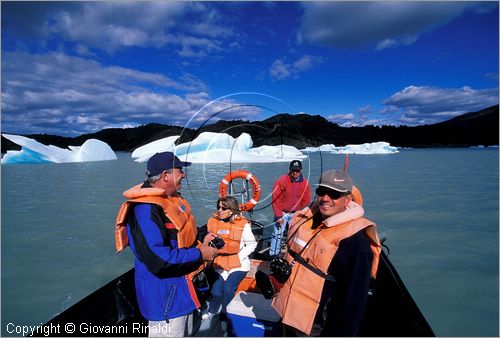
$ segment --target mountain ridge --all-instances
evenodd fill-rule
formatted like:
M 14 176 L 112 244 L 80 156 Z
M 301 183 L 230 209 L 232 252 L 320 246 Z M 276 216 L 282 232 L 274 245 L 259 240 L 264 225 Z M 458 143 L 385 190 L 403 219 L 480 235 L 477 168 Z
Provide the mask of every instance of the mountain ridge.
M 107 128 L 94 133 L 85 134 L 75 137 L 66 137 L 54 135 L 40 134 L 22 135 L 36 140 L 43 144 L 49 144 L 64 148 L 70 145 L 77 146 L 83 144 L 87 139 L 95 138 L 108 143 L 114 151 L 125 151 L 130 152 L 143 145 L 168 136 L 181 135 L 177 143 L 189 142 L 203 132 L 227 133 L 234 137 L 239 136 L 243 131 L 251 135 L 255 147 L 263 145 L 277 145 L 282 144 L 291 145 L 301 149 L 307 147 L 317 147 L 323 144 L 333 144 L 337 146 L 382 141 L 389 142 L 392 146 L 403 147 L 466 147 L 479 145 L 490 146 L 499 144 L 499 106 L 495 105 L 476 112 L 465 113 L 445 121 L 434 124 L 410 127 L 406 126 L 382 126 L 342 127 L 335 123 L 328 121 L 320 115 L 297 114 L 299 115 L 278 114 L 261 121 L 228 120 L 221 120 L 197 129 L 153 123 L 132 128 L 123 129 L 119 128 Z M 2 137 L 1 150 L 3 154 L 8 150 L 20 150 L 19 146 Z

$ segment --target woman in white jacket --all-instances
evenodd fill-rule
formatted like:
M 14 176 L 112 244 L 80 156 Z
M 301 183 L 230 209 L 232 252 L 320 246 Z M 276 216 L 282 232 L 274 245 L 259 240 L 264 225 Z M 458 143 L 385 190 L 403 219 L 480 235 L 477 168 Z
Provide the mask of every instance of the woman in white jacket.
M 256 249 L 257 243 L 251 229 L 251 224 L 246 218 L 241 215 L 236 198 L 230 196 L 219 198 L 216 203 L 217 211 L 207 222 L 208 231 L 222 238 L 225 244 L 219 251 L 219 255 L 213 260 L 213 267 L 218 276 L 212 287 L 208 311 L 211 315 L 221 312 L 225 313 L 226 307 L 233 297 L 239 284 L 250 269 L 250 259 L 247 257 Z

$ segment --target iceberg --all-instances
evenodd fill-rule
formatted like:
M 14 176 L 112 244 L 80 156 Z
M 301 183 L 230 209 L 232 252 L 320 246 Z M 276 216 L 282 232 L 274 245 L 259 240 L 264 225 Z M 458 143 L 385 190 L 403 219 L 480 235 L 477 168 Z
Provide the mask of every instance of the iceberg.
M 273 146 L 269 146 L 265 145 L 260 147 L 250 149 L 247 153 L 257 156 L 271 157 L 275 159 L 280 159 L 285 156 L 287 159 L 298 158 L 302 158 L 306 157 L 301 151 L 296 148 L 292 146 L 287 145 Z
M 23 136 L 8 134 L 1 134 L 6 138 L 22 147 L 21 151 L 8 151 L 1 160 L 1 164 L 24 163 L 60 163 L 116 160 L 117 156 L 108 144 L 102 141 L 95 139 L 90 139 L 86 141 L 80 146 L 69 146 L 69 150 L 50 145 L 44 145 L 32 139 Z
M 373 143 L 367 143 L 356 145 L 347 145 L 343 147 L 335 147 L 331 153 L 336 154 L 391 154 L 399 152 L 397 147 L 392 146 L 387 142 L 375 142 Z
M 349 145 L 338 147 L 333 144 L 326 144 L 319 147 L 308 147 L 304 149 L 300 150 L 307 153 L 312 152 L 330 152 L 334 154 L 390 154 L 399 152 L 397 147 L 391 146 L 386 142 L 375 142 L 373 143 L 367 143 L 356 145 Z
M 183 161 L 189 161 L 195 163 L 253 163 L 286 162 L 295 159 L 302 159 L 308 157 L 295 147 L 286 145 L 274 146 L 263 146 L 252 149 L 253 143 L 251 136 L 247 133 L 243 133 L 236 139 L 225 133 L 203 132 L 191 141 L 175 146 L 174 143 L 179 136 L 173 136 L 155 141 L 138 148 L 132 153 L 132 157 L 138 162 L 146 162 L 151 156 L 157 152 L 170 151 L 174 152 Z
M 333 144 L 327 144 L 317 147 L 307 147 L 300 150 L 303 152 L 309 153 L 310 152 L 330 152 L 335 151 L 337 147 Z
M 179 145 L 175 150 L 177 155 L 181 155 L 202 152 L 209 152 L 215 150 L 224 150 L 242 152 L 246 152 L 252 147 L 253 143 L 250 135 L 246 133 L 243 133 L 236 139 L 225 133 L 203 132 L 193 140 Z
M 158 149 L 165 149 L 163 151 L 173 151 L 175 147 L 175 143 L 180 136 L 171 136 L 169 137 L 163 138 L 152 142 L 135 149 L 132 153 L 131 157 L 136 159 L 137 162 L 146 162 L 151 156 L 157 152 L 159 152 Z

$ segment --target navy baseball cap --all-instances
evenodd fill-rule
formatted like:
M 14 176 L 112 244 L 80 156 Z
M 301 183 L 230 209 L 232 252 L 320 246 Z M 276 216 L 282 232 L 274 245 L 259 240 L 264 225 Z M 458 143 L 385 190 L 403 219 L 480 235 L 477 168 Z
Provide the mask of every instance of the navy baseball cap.
M 146 175 L 149 177 L 155 176 L 161 173 L 165 170 L 173 169 L 174 168 L 190 166 L 192 162 L 185 162 L 180 160 L 174 153 L 170 152 L 162 152 L 154 154 L 148 161 L 147 164 L 147 170 Z
M 301 161 L 297 160 L 294 160 L 290 162 L 289 169 L 292 170 L 302 170 L 302 165 Z

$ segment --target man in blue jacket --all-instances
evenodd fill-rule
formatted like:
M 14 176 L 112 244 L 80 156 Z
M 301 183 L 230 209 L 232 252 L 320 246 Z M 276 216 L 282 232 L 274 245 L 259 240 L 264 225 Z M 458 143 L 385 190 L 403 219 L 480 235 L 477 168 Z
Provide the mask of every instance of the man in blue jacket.
M 122 205 L 127 225 L 127 236 L 131 249 L 135 256 L 135 279 L 137 298 L 142 315 L 149 321 L 149 336 L 184 336 L 192 334 L 193 311 L 200 307 L 192 281 L 193 275 L 203 267 L 203 262 L 212 261 L 219 252 L 207 244 L 215 236 L 209 233 L 202 244 L 196 240 L 197 228 L 188 202 L 180 196 L 181 180 L 186 177 L 181 167 L 189 166 L 191 162 L 183 162 L 171 152 L 163 152 L 152 155 L 147 164 L 147 181 L 124 192 L 124 196 L 129 200 Z

